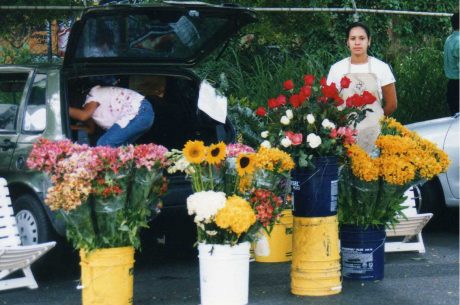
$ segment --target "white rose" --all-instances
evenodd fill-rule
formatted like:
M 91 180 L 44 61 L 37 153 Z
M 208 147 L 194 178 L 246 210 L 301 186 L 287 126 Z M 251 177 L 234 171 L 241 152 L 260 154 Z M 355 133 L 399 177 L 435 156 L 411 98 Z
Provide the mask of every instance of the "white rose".
M 321 138 L 317 135 L 313 133 L 309 133 L 307 137 L 307 142 L 311 148 L 315 148 L 322 144 L 321 143 Z
M 262 132 L 261 133 L 261 137 L 263 138 L 267 138 L 269 134 L 269 131 L 264 131 Z
M 289 125 L 290 121 L 288 117 L 286 116 L 282 116 L 280 121 L 281 123 L 281 124 L 285 125 Z
M 290 119 L 294 118 L 293 117 L 293 113 L 291 109 L 287 109 L 289 110 L 286 110 L 286 116 Z
M 271 148 L 271 145 L 269 141 L 267 140 L 266 140 L 262 142 L 261 145 L 263 147 L 267 148 Z
M 313 114 L 308 114 L 307 117 L 306 117 L 309 124 L 313 124 L 315 122 L 315 118 L 314 118 Z
M 292 143 L 290 139 L 286 137 L 281 140 L 281 145 L 286 148 L 291 146 Z
M 334 123 L 333 123 L 327 119 L 324 119 L 322 122 L 322 124 L 323 128 L 328 129 L 332 129 L 336 127 Z

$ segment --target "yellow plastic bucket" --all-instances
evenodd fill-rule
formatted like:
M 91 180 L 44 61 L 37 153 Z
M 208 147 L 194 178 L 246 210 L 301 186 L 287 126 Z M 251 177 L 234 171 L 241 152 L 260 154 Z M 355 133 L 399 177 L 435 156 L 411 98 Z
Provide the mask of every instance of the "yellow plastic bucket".
M 338 220 L 336 215 L 325 217 L 294 217 L 293 240 L 293 252 L 291 270 L 291 292 L 296 295 L 313 296 L 322 296 L 336 294 L 340 293 L 342 288 L 341 283 L 340 258 L 340 248 L 338 232 Z
M 292 234 L 293 218 L 291 210 L 284 210 L 281 214 L 279 221 L 275 224 L 270 236 L 262 229 L 263 235 L 259 240 L 254 243 L 254 249 L 255 261 L 260 262 L 272 263 L 279 262 L 287 262 L 292 260 Z
M 341 274 L 339 270 L 332 272 L 301 272 L 291 271 L 291 290 L 294 294 L 301 295 L 307 295 L 316 296 L 338 294 L 341 290 Z
M 134 251 L 134 247 L 121 247 L 117 248 L 98 249 L 88 253 L 80 249 L 80 258 L 82 290 L 82 305 L 124 305 L 133 304 L 133 277 Z

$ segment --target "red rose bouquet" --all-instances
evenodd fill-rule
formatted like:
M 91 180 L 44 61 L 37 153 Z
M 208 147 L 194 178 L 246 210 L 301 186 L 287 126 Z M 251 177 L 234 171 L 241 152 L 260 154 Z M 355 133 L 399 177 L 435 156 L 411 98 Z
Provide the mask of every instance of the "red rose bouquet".
M 318 84 L 313 75 L 305 75 L 302 83 L 299 87 L 291 80 L 285 81 L 283 85 L 284 92 L 277 96 L 268 100 L 267 105 L 258 107 L 255 111 L 255 115 L 260 119 L 262 127 L 260 131 L 261 145 L 267 147 L 277 147 L 289 153 L 294 159 L 298 167 L 309 167 L 313 157 L 326 156 L 338 156 L 344 154 L 343 144 L 354 144 L 357 133 L 355 129 L 357 123 L 365 117 L 366 105 L 374 103 L 376 99 L 371 93 L 364 91 L 362 95 L 355 95 L 344 101 L 341 97 L 335 83 L 327 84 L 323 77 Z M 351 81 L 345 77 L 341 81 L 341 87 L 346 89 Z

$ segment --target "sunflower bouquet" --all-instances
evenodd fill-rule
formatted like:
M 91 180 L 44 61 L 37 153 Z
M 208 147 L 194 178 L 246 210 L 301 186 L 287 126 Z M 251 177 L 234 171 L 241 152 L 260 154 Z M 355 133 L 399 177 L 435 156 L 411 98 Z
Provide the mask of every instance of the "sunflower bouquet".
M 402 215 L 401 203 L 405 200 L 404 192 L 412 185 L 422 180 L 428 180 L 442 172 L 446 171 L 450 162 L 446 154 L 431 142 L 418 136 L 415 132 L 411 131 L 392 118 L 383 118 L 381 122 L 381 134 L 375 142 L 379 156 L 373 157 L 356 144 L 347 146 L 348 156 L 347 163 L 341 171 L 338 217 L 341 223 L 366 227 L 371 226 L 385 226 L 392 225 L 397 222 L 397 217 Z
M 294 167 L 294 163 L 288 154 L 276 149 L 262 149 L 258 152 L 247 146 L 240 144 L 231 144 L 227 146 L 222 142 L 206 146 L 202 141 L 188 141 L 181 152 L 173 150 L 170 155 L 173 163 L 170 172 L 177 170 L 184 171 L 190 177 L 193 193 L 187 200 L 187 207 L 189 215 L 194 215 L 194 221 L 197 226 L 198 243 L 219 244 L 229 244 L 233 245 L 241 242 L 254 240 L 260 228 L 264 227 L 269 231 L 281 212 L 288 181 L 289 171 Z M 260 176 L 261 170 L 285 177 L 283 188 L 279 187 L 280 181 L 273 179 L 265 182 L 262 187 L 262 178 L 256 183 L 256 176 Z M 272 189 L 269 201 L 263 196 L 256 197 L 252 194 L 261 194 L 266 190 Z M 281 188 L 284 193 L 280 193 Z

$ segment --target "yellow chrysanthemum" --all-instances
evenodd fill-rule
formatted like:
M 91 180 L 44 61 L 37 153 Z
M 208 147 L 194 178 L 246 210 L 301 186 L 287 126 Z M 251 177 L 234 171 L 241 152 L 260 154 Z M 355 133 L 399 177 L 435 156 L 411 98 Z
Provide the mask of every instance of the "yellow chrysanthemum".
M 413 154 L 414 151 L 417 151 L 417 145 L 415 141 L 407 137 L 403 137 L 395 135 L 382 135 L 378 137 L 375 144 L 380 150 L 380 156 L 387 156 L 385 155 L 391 156 L 395 155 L 404 156 L 409 154 Z
M 368 182 L 372 181 L 376 181 L 379 177 L 379 167 L 374 161 L 360 146 L 354 144 L 349 146 L 348 147 L 348 155 L 351 160 L 351 166 L 353 174 L 357 177 L 363 180 Z
M 258 151 L 256 155 L 256 167 L 262 169 L 273 171 L 280 173 L 285 172 L 292 170 L 296 166 L 293 160 L 289 154 L 277 148 L 271 148 L 261 147 Z
M 389 165 L 394 164 L 394 158 L 398 158 L 401 167 L 408 163 L 411 165 L 407 168 L 399 169 L 399 173 L 403 173 L 408 176 L 397 175 L 398 179 L 394 174 L 391 178 L 385 177 L 395 182 L 401 183 L 412 175 L 408 173 L 413 170 L 415 174 L 413 179 L 419 178 L 430 179 L 442 172 L 446 171 L 450 163 L 447 154 L 437 147 L 435 143 L 422 138 L 415 132 L 409 130 L 394 119 L 387 118 L 382 121 L 383 125 L 382 130 L 387 134 L 379 136 L 376 142 L 376 146 L 380 148 L 380 159 L 382 164 Z M 388 168 L 384 170 L 391 171 Z M 390 160 L 385 160 L 387 158 Z
M 207 151 L 206 157 L 206 161 L 210 164 L 217 164 L 221 162 L 225 159 L 226 155 L 226 145 L 222 142 L 218 142 L 220 143 L 210 145 Z
M 412 136 L 413 134 L 414 133 L 393 118 L 389 117 L 383 117 L 381 123 L 382 129 L 382 133 L 385 134 L 394 134 L 404 136 Z
M 185 145 L 183 149 L 183 154 L 187 161 L 193 164 L 198 164 L 204 161 L 206 154 L 206 147 L 203 142 L 204 141 L 188 141 Z
M 392 157 L 377 158 L 376 162 L 380 165 L 380 173 L 385 181 L 391 184 L 399 185 L 403 185 L 415 179 L 416 169 L 414 165 L 409 162 L 400 158 L 397 156 L 390 156 Z
M 243 153 L 239 155 L 238 154 L 236 165 L 237 170 L 238 174 L 240 177 L 246 174 L 251 174 L 254 172 L 255 168 L 255 154 L 251 153 Z
M 243 233 L 247 232 L 252 225 L 256 222 L 256 216 L 248 201 L 238 196 L 235 195 L 228 198 L 224 207 L 220 209 L 215 217 L 215 222 L 217 226 L 223 229 L 228 229 L 239 236 Z

